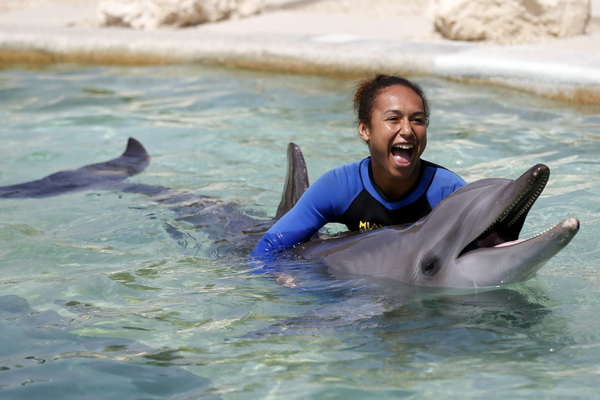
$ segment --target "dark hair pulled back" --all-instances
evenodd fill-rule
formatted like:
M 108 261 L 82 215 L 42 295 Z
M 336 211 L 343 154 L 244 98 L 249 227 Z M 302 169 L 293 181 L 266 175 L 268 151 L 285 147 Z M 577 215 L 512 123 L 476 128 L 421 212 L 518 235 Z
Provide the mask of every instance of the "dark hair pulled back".
M 422 101 L 425 115 L 428 125 L 430 113 L 429 104 L 422 88 L 417 84 L 405 78 L 397 76 L 383 74 L 379 74 L 374 77 L 358 82 L 354 98 L 354 109 L 357 115 L 357 120 L 369 126 L 371 123 L 371 116 L 375 103 L 376 98 L 380 91 L 391 86 L 398 85 L 408 87 L 418 94 Z

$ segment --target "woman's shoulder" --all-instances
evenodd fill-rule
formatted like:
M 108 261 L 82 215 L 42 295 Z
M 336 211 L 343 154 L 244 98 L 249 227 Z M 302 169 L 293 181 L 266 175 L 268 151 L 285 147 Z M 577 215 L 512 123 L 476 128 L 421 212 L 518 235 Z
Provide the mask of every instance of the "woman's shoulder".
M 426 162 L 425 168 L 433 172 L 431 181 L 426 192 L 427 192 L 427 197 L 432 207 L 434 207 L 443 199 L 466 184 L 466 183 L 459 175 L 444 167 L 428 162 Z
M 360 181 L 361 177 L 361 172 L 365 167 L 368 162 L 368 158 L 361 160 L 338 166 L 324 173 L 321 177 L 328 180 L 343 181 L 353 181 L 357 180 Z
M 309 187 L 310 197 L 316 196 L 330 204 L 335 204 L 335 208 L 343 207 L 353 200 L 364 188 L 363 181 L 362 170 L 365 159 L 336 167 L 326 172 L 322 175 Z
M 439 182 L 443 182 L 453 184 L 465 185 L 466 183 L 459 175 L 447 168 L 443 166 L 427 161 L 423 160 L 426 169 L 429 169 L 436 174 L 434 174 L 434 180 Z

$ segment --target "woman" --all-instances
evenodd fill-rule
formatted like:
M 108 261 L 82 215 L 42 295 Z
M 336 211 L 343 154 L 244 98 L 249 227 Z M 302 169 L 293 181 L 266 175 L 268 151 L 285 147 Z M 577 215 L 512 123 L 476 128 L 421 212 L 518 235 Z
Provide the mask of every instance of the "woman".
M 292 247 L 308 240 L 323 226 L 329 222 L 343 223 L 351 230 L 368 230 L 389 225 L 413 222 L 428 214 L 440 201 L 457 189 L 465 185 L 465 181 L 449 170 L 421 159 L 427 143 L 427 130 L 429 119 L 429 106 L 422 89 L 416 84 L 402 77 L 382 75 L 359 83 L 354 99 L 354 106 L 358 119 L 358 131 L 361 138 L 369 146 L 370 157 L 332 170 L 326 173 L 310 186 L 294 207 L 271 227 L 252 252 L 252 256 L 263 259 L 277 251 Z

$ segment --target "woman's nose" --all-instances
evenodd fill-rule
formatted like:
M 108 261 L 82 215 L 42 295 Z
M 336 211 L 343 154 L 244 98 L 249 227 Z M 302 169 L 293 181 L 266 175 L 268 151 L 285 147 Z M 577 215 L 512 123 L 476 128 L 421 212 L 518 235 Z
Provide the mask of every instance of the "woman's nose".
M 413 133 L 411 124 L 409 123 L 411 122 L 406 119 L 401 120 L 401 125 L 399 130 L 398 135 L 405 137 L 412 136 Z

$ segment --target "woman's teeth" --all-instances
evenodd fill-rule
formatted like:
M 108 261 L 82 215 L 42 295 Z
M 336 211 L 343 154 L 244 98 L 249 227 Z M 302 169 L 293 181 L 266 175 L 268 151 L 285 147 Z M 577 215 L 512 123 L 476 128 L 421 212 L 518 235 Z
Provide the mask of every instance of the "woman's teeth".
M 410 162 L 412 156 L 413 146 L 412 144 L 397 144 L 392 147 L 392 155 L 396 161 L 406 162 Z

